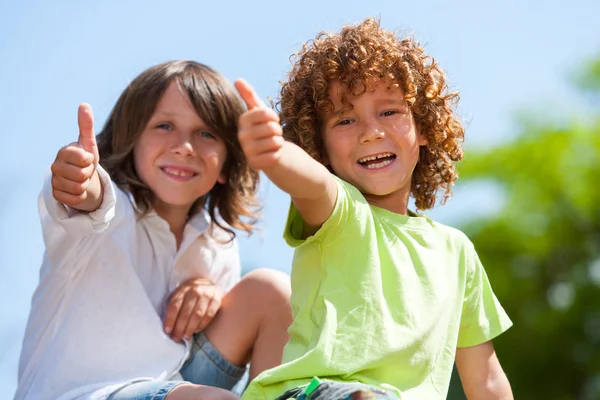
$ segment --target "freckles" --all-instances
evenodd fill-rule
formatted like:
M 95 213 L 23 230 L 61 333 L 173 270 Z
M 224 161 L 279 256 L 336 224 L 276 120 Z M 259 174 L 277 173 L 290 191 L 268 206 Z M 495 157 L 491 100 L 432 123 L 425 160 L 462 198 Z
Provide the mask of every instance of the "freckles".
M 401 133 L 405 133 L 409 132 L 412 128 L 411 120 L 402 120 L 394 124 L 394 129 Z
M 225 152 L 221 152 L 217 150 L 212 150 L 206 153 L 205 154 L 205 158 L 207 162 L 214 166 L 220 166 L 224 164 L 225 162 L 226 157 L 226 153 Z
M 147 158 L 153 153 L 157 152 L 160 147 L 160 144 L 148 138 L 146 139 L 139 140 L 135 146 L 135 153 L 137 153 L 138 157 Z

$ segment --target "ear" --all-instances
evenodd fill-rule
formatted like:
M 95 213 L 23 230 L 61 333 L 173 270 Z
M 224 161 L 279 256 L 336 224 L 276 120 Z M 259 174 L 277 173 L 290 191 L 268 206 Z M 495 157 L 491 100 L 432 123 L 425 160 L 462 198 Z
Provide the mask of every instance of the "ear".
M 224 172 L 221 172 L 218 177 L 217 179 L 217 183 L 224 184 L 227 182 L 227 178 Z
M 326 150 L 324 148 L 321 152 L 321 164 L 322 164 L 327 167 L 330 167 L 330 163 L 328 155 Z
M 428 139 L 425 135 L 421 133 L 421 131 L 417 126 L 416 129 L 418 145 L 420 146 L 423 146 L 428 145 Z

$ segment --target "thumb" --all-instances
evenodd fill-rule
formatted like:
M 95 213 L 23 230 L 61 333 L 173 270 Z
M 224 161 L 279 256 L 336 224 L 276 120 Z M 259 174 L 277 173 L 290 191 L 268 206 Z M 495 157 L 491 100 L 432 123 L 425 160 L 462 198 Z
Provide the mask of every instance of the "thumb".
M 249 111 L 250 110 L 256 108 L 262 108 L 266 107 L 253 88 L 250 84 L 243 79 L 240 78 L 235 81 L 234 84 L 243 101 L 244 101 Z
M 78 107 L 78 117 L 79 137 L 78 142 L 81 147 L 88 152 L 94 154 L 94 163 L 97 164 L 99 160 L 98 148 L 94 131 L 93 114 L 90 104 L 84 103 Z

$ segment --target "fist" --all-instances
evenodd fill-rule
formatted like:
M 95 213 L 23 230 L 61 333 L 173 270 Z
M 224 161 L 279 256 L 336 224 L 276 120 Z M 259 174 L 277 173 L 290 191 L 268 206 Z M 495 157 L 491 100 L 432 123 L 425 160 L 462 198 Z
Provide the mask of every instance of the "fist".
M 248 109 L 239 119 L 238 136 L 241 147 L 247 159 L 250 166 L 255 169 L 264 169 L 274 165 L 280 159 L 281 151 L 284 141 L 281 127 L 279 117 L 275 111 L 264 104 L 260 99 L 254 90 L 246 81 L 240 79 L 235 82 L 236 88 Z
M 91 211 L 99 206 L 96 200 L 90 197 L 90 187 L 94 193 L 100 188 L 100 182 L 96 170 L 96 166 L 99 160 L 98 149 L 94 133 L 92 109 L 88 104 L 81 104 L 78 110 L 79 137 L 77 142 L 72 143 L 60 149 L 51 167 L 52 177 L 51 181 L 53 196 L 57 201 L 73 208 L 87 211 Z

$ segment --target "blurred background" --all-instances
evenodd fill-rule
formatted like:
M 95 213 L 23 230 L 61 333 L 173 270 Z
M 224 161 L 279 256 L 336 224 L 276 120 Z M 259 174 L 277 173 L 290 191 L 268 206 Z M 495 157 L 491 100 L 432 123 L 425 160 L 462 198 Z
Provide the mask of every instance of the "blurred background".
M 139 72 L 157 63 L 173 59 L 192 59 L 211 65 L 230 79 L 245 77 L 263 97 L 277 99 L 279 82 L 289 69 L 289 56 L 321 30 L 338 31 L 344 24 L 355 23 L 369 16 L 379 16 L 383 27 L 415 35 L 446 71 L 452 88 L 461 91 L 460 113 L 467 123 L 466 152 L 453 199 L 428 213 L 433 218 L 466 231 L 475 244 L 498 296 L 515 325 L 494 343 L 518 399 L 600 399 L 600 136 L 600 31 L 596 28 L 600 5 L 596 0 L 483 2 L 477 1 L 370 1 L 230 2 L 111 0 L 98 2 L 5 0 L 0 2 L 0 119 L 4 124 L 0 154 L 0 389 L 5 393 L 14 394 L 21 342 L 44 249 L 37 214 L 36 200 L 46 170 L 60 147 L 77 139 L 76 109 L 80 102 L 90 102 L 99 128 L 122 90 Z M 289 199 L 264 179 L 260 193 L 265 205 L 261 232 L 250 238 L 239 236 L 244 271 L 264 266 L 289 271 L 292 254 L 281 238 Z M 454 379 L 449 398 L 463 399 L 459 382 Z

